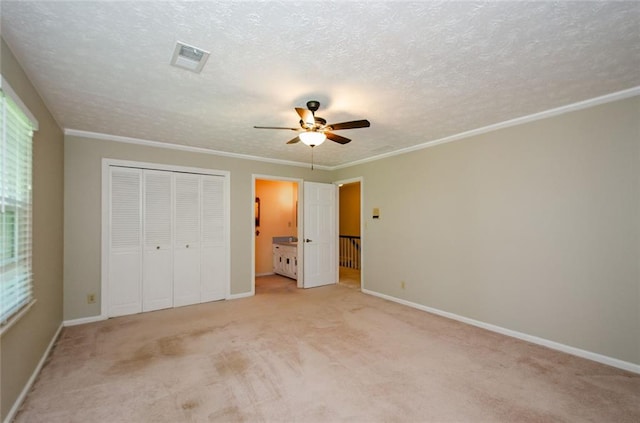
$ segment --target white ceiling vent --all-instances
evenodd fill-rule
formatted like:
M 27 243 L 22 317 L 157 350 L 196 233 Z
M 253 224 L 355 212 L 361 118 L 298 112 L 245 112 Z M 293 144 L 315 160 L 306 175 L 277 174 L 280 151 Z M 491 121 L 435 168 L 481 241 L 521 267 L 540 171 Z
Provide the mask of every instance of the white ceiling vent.
M 171 65 L 198 73 L 201 71 L 208 58 L 210 53 L 202 49 L 177 41 L 171 61 Z

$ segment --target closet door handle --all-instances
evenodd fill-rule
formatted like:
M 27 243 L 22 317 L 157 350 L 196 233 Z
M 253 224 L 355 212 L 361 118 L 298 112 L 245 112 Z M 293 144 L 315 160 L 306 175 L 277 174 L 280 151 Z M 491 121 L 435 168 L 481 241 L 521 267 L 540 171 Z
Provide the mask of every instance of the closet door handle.
M 188 245 L 187 243 L 186 248 L 189 248 L 189 244 Z
M 156 249 L 159 250 L 160 248 L 160 246 L 157 246 Z

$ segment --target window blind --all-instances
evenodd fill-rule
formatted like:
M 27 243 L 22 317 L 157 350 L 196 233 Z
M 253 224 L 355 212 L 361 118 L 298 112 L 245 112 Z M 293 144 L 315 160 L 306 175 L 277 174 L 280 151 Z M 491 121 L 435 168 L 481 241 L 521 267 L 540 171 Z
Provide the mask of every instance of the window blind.
M 12 316 L 32 300 L 32 206 L 31 189 L 32 167 L 32 139 L 34 127 L 30 120 L 16 103 L 0 88 L 0 238 L 0 326 L 6 324 Z

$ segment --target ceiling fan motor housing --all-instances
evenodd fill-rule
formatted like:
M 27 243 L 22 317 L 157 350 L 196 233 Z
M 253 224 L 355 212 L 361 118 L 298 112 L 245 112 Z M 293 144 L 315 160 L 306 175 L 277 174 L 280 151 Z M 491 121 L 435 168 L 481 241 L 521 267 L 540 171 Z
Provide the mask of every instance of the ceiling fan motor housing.
M 311 100 L 306 103 L 309 110 L 313 112 L 317 111 L 319 109 L 320 105 L 319 101 Z
M 323 129 L 326 125 L 326 121 L 324 118 L 320 117 L 315 117 L 314 115 L 314 123 L 313 125 L 302 120 L 300 120 L 300 124 L 303 129 L 312 130 L 319 130 Z

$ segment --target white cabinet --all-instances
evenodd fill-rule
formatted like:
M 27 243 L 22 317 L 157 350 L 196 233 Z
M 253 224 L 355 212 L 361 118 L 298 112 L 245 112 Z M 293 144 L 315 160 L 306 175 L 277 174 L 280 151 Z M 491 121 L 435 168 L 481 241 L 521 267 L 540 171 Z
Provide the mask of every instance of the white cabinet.
M 289 277 L 297 280 L 297 247 L 292 245 L 273 244 L 273 269 L 274 273 Z
M 109 240 L 106 315 L 110 317 L 224 299 L 229 281 L 229 262 L 227 184 L 224 176 L 211 175 L 111 166 L 109 170 L 108 232 Z

